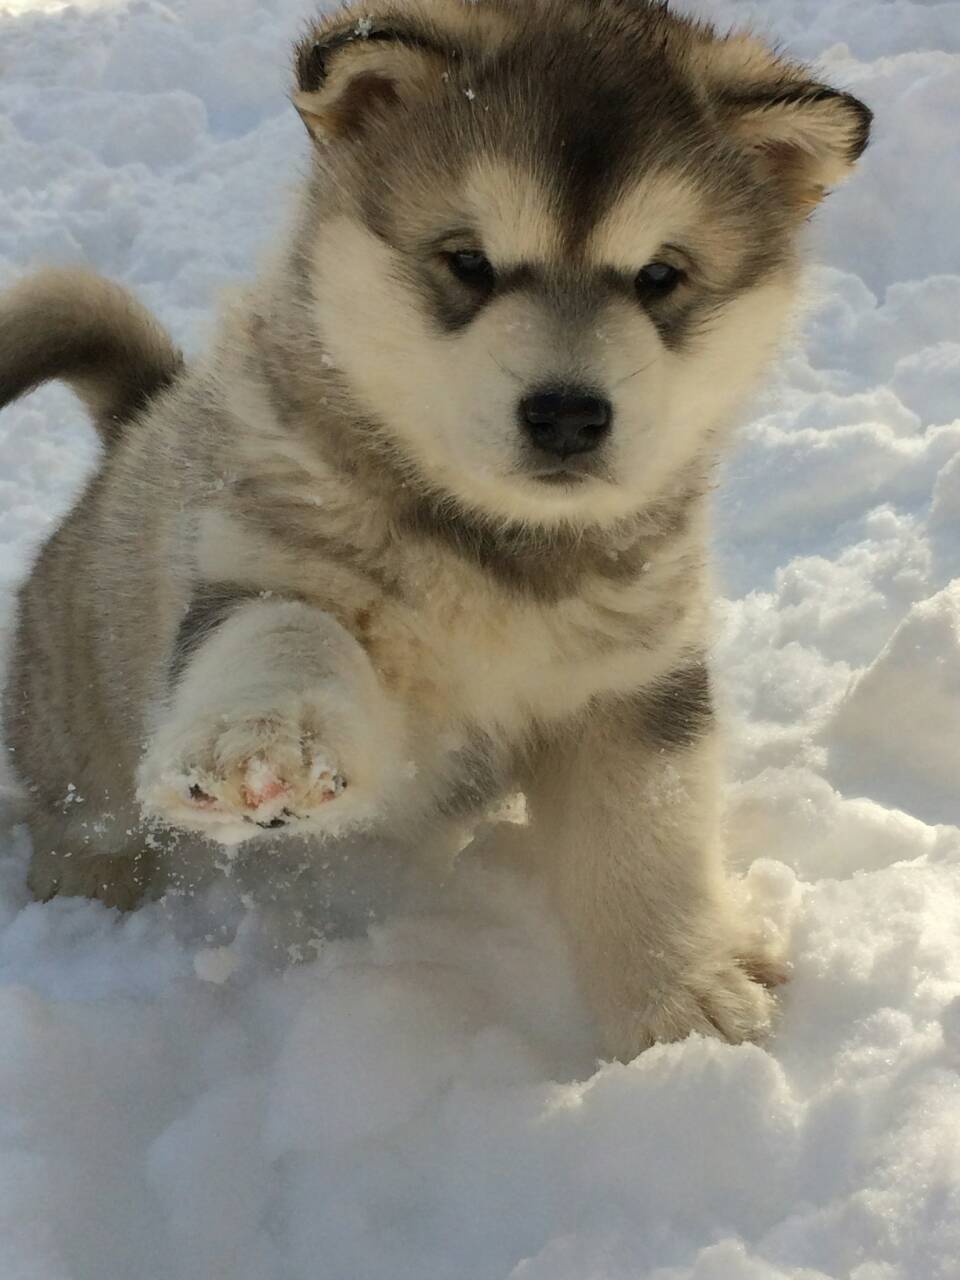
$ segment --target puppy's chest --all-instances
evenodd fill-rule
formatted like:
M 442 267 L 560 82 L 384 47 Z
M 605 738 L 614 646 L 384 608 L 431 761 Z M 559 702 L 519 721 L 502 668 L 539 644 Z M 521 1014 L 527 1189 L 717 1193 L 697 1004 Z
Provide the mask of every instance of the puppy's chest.
M 387 688 L 405 701 L 414 718 L 438 727 L 465 723 L 498 735 L 522 732 L 533 722 L 554 722 L 573 714 L 598 693 L 633 691 L 655 665 L 670 629 L 664 602 L 641 582 L 618 585 L 586 582 L 579 593 L 545 603 L 492 587 L 474 572 L 442 566 L 420 581 L 407 600 L 383 603 L 364 640 Z

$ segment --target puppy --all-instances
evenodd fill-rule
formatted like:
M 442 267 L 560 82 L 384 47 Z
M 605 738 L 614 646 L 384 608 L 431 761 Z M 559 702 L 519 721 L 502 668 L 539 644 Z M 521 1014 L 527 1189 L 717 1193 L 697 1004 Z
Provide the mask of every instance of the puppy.
M 718 753 L 708 674 L 707 490 L 738 406 L 775 350 L 796 293 L 802 225 L 828 189 L 847 174 L 867 144 L 870 111 L 745 35 L 726 36 L 644 0 L 388 0 L 324 17 L 299 44 L 294 102 L 309 132 L 313 163 L 289 241 L 257 282 L 225 311 L 213 350 L 189 369 L 152 318 L 116 286 L 78 272 L 46 272 L 17 286 L 0 305 L 0 402 L 62 377 L 88 404 L 106 448 L 99 471 L 42 552 L 22 592 L 6 701 L 6 735 L 30 801 L 35 895 L 88 894 L 127 908 L 165 882 L 163 832 L 193 833 L 190 858 L 212 861 L 211 841 L 268 851 L 287 834 L 326 843 L 385 832 L 412 855 L 442 867 L 489 805 L 519 789 L 530 813 L 516 850 L 542 878 L 563 921 L 607 1054 L 627 1059 L 652 1042 L 698 1031 L 739 1042 L 768 1027 L 775 963 L 752 938 L 723 870 L 718 814 Z

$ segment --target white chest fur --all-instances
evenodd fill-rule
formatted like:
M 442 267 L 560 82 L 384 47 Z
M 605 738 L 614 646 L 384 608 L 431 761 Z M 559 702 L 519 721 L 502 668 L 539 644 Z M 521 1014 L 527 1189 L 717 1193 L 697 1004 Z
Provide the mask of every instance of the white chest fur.
M 437 734 L 470 726 L 499 738 L 521 735 L 533 722 L 550 723 L 574 714 L 595 696 L 632 692 L 670 670 L 686 648 L 702 643 L 705 624 L 704 584 L 698 557 L 687 540 L 673 542 L 631 574 L 605 573 L 602 565 L 571 580 L 568 589 L 550 591 L 546 578 L 539 584 L 507 581 L 505 574 L 478 567 L 463 556 L 439 544 L 415 540 L 392 546 L 373 577 L 334 557 L 305 554 L 221 511 L 210 511 L 202 519 L 197 547 L 200 572 L 205 579 L 247 582 L 255 570 L 257 587 L 281 597 L 289 593 L 332 613 L 365 647 L 387 692 L 403 704 L 415 733 Z
M 540 600 L 500 586 L 483 572 L 458 560 L 436 556 L 426 572 L 418 573 L 409 598 L 385 602 L 365 641 L 386 685 L 405 701 L 413 717 L 440 726 L 468 724 L 497 736 L 521 733 L 531 722 L 550 723 L 569 717 L 598 695 L 631 692 L 668 670 L 690 639 L 693 608 L 700 592 L 689 592 L 686 601 L 668 596 L 656 566 L 629 582 L 613 583 L 599 576 L 585 577 L 580 591 L 556 600 Z

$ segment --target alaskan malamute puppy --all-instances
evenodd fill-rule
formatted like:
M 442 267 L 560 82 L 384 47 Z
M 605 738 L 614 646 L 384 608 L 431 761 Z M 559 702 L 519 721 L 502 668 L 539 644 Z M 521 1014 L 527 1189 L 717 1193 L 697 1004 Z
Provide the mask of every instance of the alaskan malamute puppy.
M 512 790 L 525 793 L 530 818 L 516 847 L 542 878 L 564 924 L 608 1054 L 627 1058 L 652 1042 L 700 1031 L 738 1041 L 767 1027 L 775 970 L 737 910 L 719 849 L 717 749 L 708 673 L 707 492 L 736 410 L 776 347 L 797 288 L 799 240 L 809 213 L 864 151 L 871 113 L 747 35 L 726 36 L 642 0 L 387 0 L 325 16 L 299 45 L 294 102 L 310 134 L 313 162 L 293 236 L 268 270 L 224 315 L 213 352 L 188 369 L 162 330 L 118 287 L 79 272 L 46 272 L 15 287 L 0 307 L 0 399 L 6 401 L 55 376 L 67 380 L 91 408 L 105 445 L 102 467 L 39 558 L 22 594 L 6 704 L 7 741 L 30 798 L 34 894 L 89 894 L 126 907 L 164 880 L 161 829 L 199 833 L 194 852 L 248 840 L 267 855 L 283 832 L 330 842 L 381 831 L 424 858 L 449 859 L 467 824 Z

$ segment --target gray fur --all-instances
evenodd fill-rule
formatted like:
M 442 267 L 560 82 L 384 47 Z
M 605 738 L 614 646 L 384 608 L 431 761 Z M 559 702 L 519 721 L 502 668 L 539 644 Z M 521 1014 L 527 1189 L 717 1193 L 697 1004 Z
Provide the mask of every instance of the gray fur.
M 232 583 L 216 583 L 204 582 L 196 585 L 188 608 L 178 629 L 174 643 L 169 672 L 170 681 L 175 684 L 185 669 L 194 653 L 216 628 L 222 625 L 239 606 L 259 598 L 261 594 L 253 588 Z
M 641 738 L 654 750 L 673 751 L 691 747 L 708 734 L 715 721 L 709 671 L 705 661 L 700 660 L 668 674 L 651 687 L 637 694 L 625 708 Z
M 506 766 L 501 748 L 483 731 L 468 732 L 466 745 L 451 753 L 442 781 L 437 804 L 438 813 L 450 819 L 474 818 L 503 796 L 511 778 L 512 770 Z

